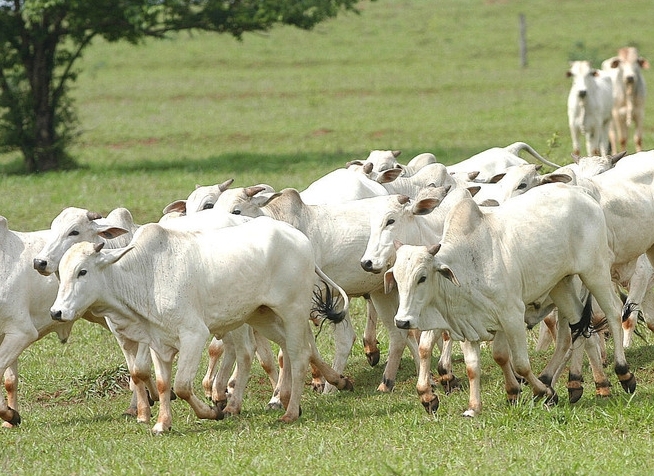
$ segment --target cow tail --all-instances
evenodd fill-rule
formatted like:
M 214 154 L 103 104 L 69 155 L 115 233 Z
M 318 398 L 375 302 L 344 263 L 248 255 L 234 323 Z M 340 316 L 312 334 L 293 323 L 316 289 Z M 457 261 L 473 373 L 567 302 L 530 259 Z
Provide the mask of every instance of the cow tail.
M 581 318 L 579 322 L 575 324 L 570 324 L 573 342 L 581 336 L 589 338 L 592 333 L 599 332 L 602 328 L 606 326 L 606 319 L 604 319 L 599 323 L 593 326 L 592 323 L 592 295 L 589 294 L 583 309 Z
M 317 284 L 313 294 L 313 305 L 311 311 L 311 319 L 320 321 L 321 328 L 325 321 L 329 321 L 336 324 L 344 321 L 348 313 L 349 307 L 349 298 L 342 288 L 332 280 L 316 265 L 315 271 L 324 285 L 324 289 Z M 334 291 L 337 291 L 335 295 Z
M 514 155 L 518 156 L 520 151 L 524 150 L 537 159 L 546 165 L 559 169 L 560 165 L 551 162 L 543 157 L 537 152 L 528 144 L 523 142 L 516 142 L 504 148 Z

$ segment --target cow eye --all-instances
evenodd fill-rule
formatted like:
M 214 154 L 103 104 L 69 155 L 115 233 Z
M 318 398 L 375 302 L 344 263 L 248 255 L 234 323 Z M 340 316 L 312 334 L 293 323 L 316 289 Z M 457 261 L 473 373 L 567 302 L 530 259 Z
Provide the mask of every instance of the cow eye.
M 79 235 L 79 231 L 75 230 L 74 230 L 69 233 L 69 236 L 77 236 Z
M 205 203 L 202 209 L 204 210 L 211 209 L 215 206 L 214 205 L 213 203 Z
M 395 223 L 395 220 L 394 219 L 390 219 L 386 222 L 386 226 L 389 226 Z
M 232 214 L 236 215 L 240 215 L 241 213 L 241 211 L 237 209 L 236 209 L 232 211 Z
M 418 284 L 422 283 L 426 281 L 426 276 L 421 276 L 418 280 Z
M 87 270 L 83 269 L 81 270 L 80 270 L 78 274 L 78 278 L 86 275 L 87 274 Z
M 525 189 L 527 186 L 527 184 L 526 183 L 522 183 L 516 188 L 519 190 Z

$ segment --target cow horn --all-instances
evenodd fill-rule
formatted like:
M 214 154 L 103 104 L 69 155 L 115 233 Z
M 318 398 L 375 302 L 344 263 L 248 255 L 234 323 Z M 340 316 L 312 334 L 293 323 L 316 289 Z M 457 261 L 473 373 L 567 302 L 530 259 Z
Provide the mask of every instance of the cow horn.
M 406 195 L 399 195 L 398 197 L 398 201 L 402 206 L 410 201 L 410 197 Z
M 94 251 L 96 252 L 100 252 L 103 248 L 105 244 L 105 242 L 102 242 L 94 244 Z
M 90 211 L 87 211 L 87 218 L 91 221 L 99 219 L 103 218 L 102 217 L 99 213 Z

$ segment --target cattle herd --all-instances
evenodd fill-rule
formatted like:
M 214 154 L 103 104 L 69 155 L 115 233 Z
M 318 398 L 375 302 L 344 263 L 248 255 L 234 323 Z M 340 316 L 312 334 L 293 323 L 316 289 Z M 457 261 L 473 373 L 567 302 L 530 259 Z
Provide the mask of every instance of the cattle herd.
M 516 403 L 523 378 L 531 387 L 534 397 L 551 406 L 559 400 L 553 386 L 564 368 L 569 366 L 568 396 L 573 403 L 582 395 L 581 364 L 588 355 L 598 395 L 609 395 L 610 383 L 603 370 L 604 342 L 597 332 L 605 326 L 613 337 L 615 374 L 625 392 L 634 393 L 637 383 L 624 355 L 639 313 L 654 331 L 654 310 L 649 291 L 654 284 L 654 151 L 641 152 L 644 84 L 640 69 L 648 67 L 634 48 L 623 48 L 597 72 L 586 62 L 572 62 L 569 74 L 575 79 L 568 103 L 574 162 L 563 167 L 548 161 L 524 141 L 489 149 L 448 167 L 426 152 L 402 165 L 397 151 L 376 150 L 316 180 L 302 192 L 289 188 L 278 191 L 264 183 L 236 189 L 231 181 L 196 188 L 187 198 L 169 204 L 159 222 L 137 225 L 129 211 L 120 207 L 104 217 L 85 209 L 68 207 L 53 219 L 50 230 L 16 232 L 0 217 L 2 287 L 0 292 L 0 369 L 4 374 L 6 397 L 0 392 L 0 417 L 7 429 L 19 425 L 17 361 L 23 349 L 52 331 L 64 342 L 79 317 L 101 325 L 114 334 L 129 368 L 132 399 L 127 411 L 140 422 L 150 422 L 152 400 L 160 402 L 154 433 L 164 433 L 172 427 L 170 400 L 176 396 L 188 402 L 199 419 L 217 419 L 239 413 L 253 360 L 257 357 L 271 380 L 271 407 L 285 410 L 281 421 L 297 420 L 306 373 L 311 368 L 314 388 L 327 392 L 353 388 L 350 380 L 342 375 L 356 337 L 348 310 L 350 297 L 366 298 L 364 349 L 370 365 L 379 363 L 375 324 L 380 320 L 389 336 L 388 357 L 378 391 L 392 391 L 403 351 L 407 346 L 416 364 L 418 395 L 427 412 L 435 412 L 440 402 L 432 387 L 439 382 L 447 392 L 461 384 L 452 372 L 452 341 L 460 341 L 469 381 L 469 404 L 463 415 L 474 416 L 481 412 L 480 343 L 490 340 L 493 358 L 502 369 L 508 400 Z M 537 376 L 530 365 L 526 330 L 542 322 L 539 347 L 554 339 L 556 349 L 547 365 Z M 325 320 L 334 336 L 334 359 L 328 365 L 316 347 L 311 325 Z M 195 395 L 193 385 L 209 338 L 209 366 L 202 381 L 205 400 Z M 626 132 L 635 123 L 635 154 L 625 155 Z M 433 347 L 441 349 L 437 375 L 431 373 Z M 587 156 L 579 157 L 578 132 L 586 135 Z M 540 163 L 533 165 L 517 155 L 524 150 Z M 273 356 L 271 341 L 279 345 L 280 356 Z M 544 163 L 554 170 L 540 173 Z

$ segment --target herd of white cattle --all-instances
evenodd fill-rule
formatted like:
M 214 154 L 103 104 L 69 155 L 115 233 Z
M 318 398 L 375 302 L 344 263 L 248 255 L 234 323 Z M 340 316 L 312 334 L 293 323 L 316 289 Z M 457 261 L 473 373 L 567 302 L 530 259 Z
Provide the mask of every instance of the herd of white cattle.
M 314 388 L 328 392 L 354 388 L 342 374 L 356 338 L 348 309 L 350 297 L 365 297 L 367 308 L 363 347 L 372 366 L 381 360 L 376 338 L 378 319 L 389 335 L 388 357 L 378 391 L 392 391 L 402 354 L 407 346 L 415 362 L 419 399 L 428 412 L 436 411 L 440 402 L 432 387 L 439 382 L 447 392 L 460 384 L 452 372 L 452 342 L 460 340 L 469 381 L 469 404 L 463 415 L 474 416 L 481 412 L 480 342 L 492 341 L 492 356 L 502 369 L 508 400 L 516 403 L 520 390 L 519 377 L 530 384 L 534 397 L 552 405 L 559 399 L 553 387 L 564 368 L 569 367 L 568 395 L 572 403 L 582 397 L 582 361 L 588 355 L 598 395 L 608 396 L 611 385 L 603 370 L 604 340 L 598 333 L 605 321 L 614 341 L 614 370 L 624 391 L 634 393 L 637 381 L 624 356 L 639 315 L 654 331 L 654 266 L 654 152 L 573 155 L 574 162 L 563 167 L 548 161 L 525 142 L 492 148 L 448 167 L 426 152 L 401 165 L 398 151 L 375 150 L 364 160 L 353 161 L 318 179 L 303 191 L 288 188 L 278 191 L 266 183 L 237 188 L 231 179 L 212 186 L 198 186 L 188 197 L 165 206 L 160 222 L 136 225 L 130 212 L 120 207 L 104 217 L 85 209 L 68 207 L 52 220 L 51 229 L 32 232 L 10 231 L 5 217 L 0 217 L 2 287 L 0 291 L 0 361 L 7 397 L 0 393 L 0 417 L 7 429 L 19 425 L 17 361 L 23 349 L 52 331 L 65 343 L 77 318 L 83 318 L 106 327 L 115 337 L 129 367 L 132 400 L 126 412 L 141 422 L 150 422 L 153 400 L 160 402 L 154 433 L 164 433 L 172 427 L 170 399 L 176 397 L 186 400 L 200 419 L 219 419 L 239 412 L 255 355 L 270 378 L 272 396 L 268 407 L 285 410 L 281 421 L 297 420 L 306 373 L 311 368 Z M 542 321 L 539 347 L 555 342 L 553 357 L 537 377 L 531 369 L 526 331 Z M 320 356 L 311 328 L 325 319 L 334 336 L 334 358 L 330 365 Z M 209 339 L 209 365 L 201 385 L 209 403 L 194 394 L 193 384 Z M 431 373 L 431 353 L 439 345 L 438 378 Z M 523 151 L 541 163 L 535 165 L 518 156 Z M 270 342 L 278 343 L 281 355 L 274 357 Z M 623 133 L 615 146 L 624 147 Z M 540 173 L 544 163 L 553 171 Z

